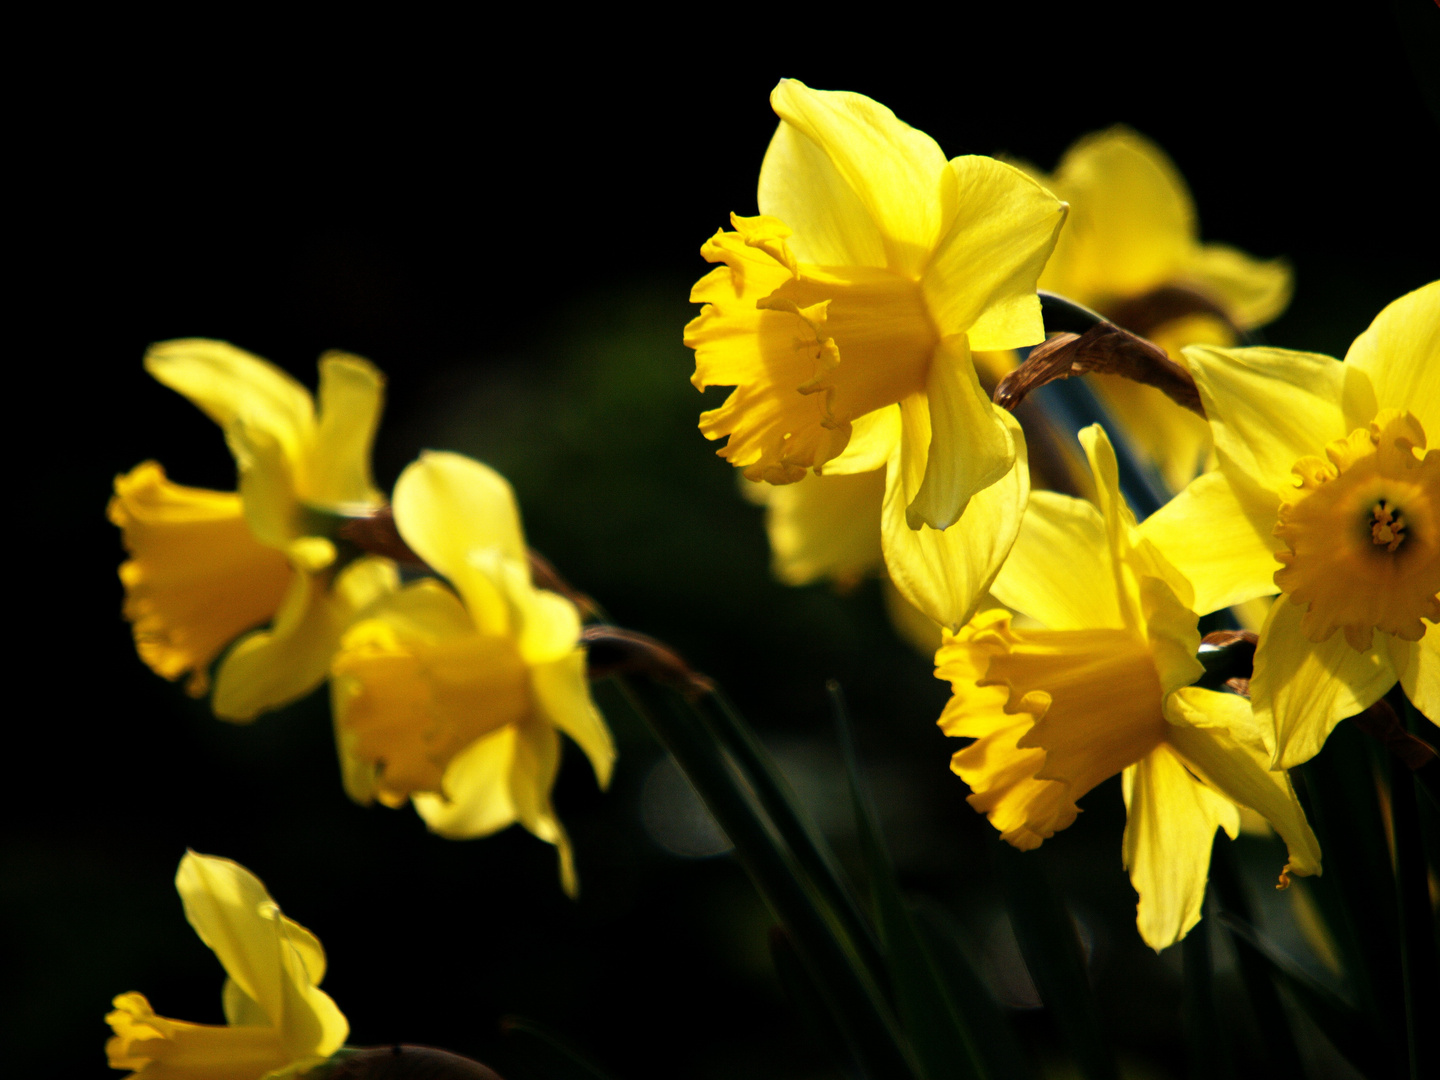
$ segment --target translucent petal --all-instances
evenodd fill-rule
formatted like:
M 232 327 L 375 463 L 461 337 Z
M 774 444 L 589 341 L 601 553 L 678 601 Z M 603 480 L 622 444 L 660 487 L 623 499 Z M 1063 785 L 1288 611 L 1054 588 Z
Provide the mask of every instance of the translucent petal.
M 1378 407 L 1410 411 L 1417 417 L 1432 444 L 1440 439 L 1440 281 L 1434 281 L 1389 304 L 1351 346 L 1346 356 L 1346 364 L 1367 372 L 1374 387 Z
M 1175 754 L 1163 745 L 1123 773 L 1123 791 L 1128 811 L 1123 841 L 1123 858 L 1138 897 L 1137 923 L 1142 939 L 1157 952 L 1179 941 L 1199 921 L 1208 877 L 1209 860 L 1216 830 L 1223 826 L 1232 838 L 1239 832 L 1239 814 L 1231 803 L 1195 780 Z
M 917 278 L 941 231 L 940 177 L 946 166 L 943 153 L 931 137 L 898 120 L 889 109 L 857 93 L 814 91 L 795 80 L 782 80 L 771 94 L 771 104 L 781 119 L 817 145 L 879 228 L 889 268 Z M 842 200 L 836 209 L 849 213 L 851 206 Z
M 1245 736 L 1256 730 L 1250 703 L 1238 695 L 1187 687 L 1170 696 L 1166 710 L 1174 721 L 1166 739 L 1191 771 L 1237 805 L 1248 807 L 1263 815 L 1286 842 L 1290 858 L 1283 872 L 1309 876 L 1321 872 L 1320 846 L 1305 816 L 1287 773 L 1269 769 L 1269 753 Z
M 845 584 L 854 583 L 881 566 L 880 520 L 885 488 L 884 469 L 847 475 L 809 475 L 794 484 L 780 486 L 745 483 L 745 487 L 763 494 L 774 575 L 788 585 L 803 585 L 827 578 Z
M 372 364 L 361 358 L 331 351 L 320 359 L 319 418 L 313 446 L 305 461 L 300 495 L 307 503 L 324 508 L 350 508 L 378 505 L 383 499 L 373 482 L 370 462 L 373 440 L 383 406 L 384 377 Z
M 1015 464 L 1015 442 L 996 408 L 980 386 L 964 334 L 943 340 L 935 351 L 925 389 L 930 433 L 922 480 L 907 510 L 907 521 L 913 529 L 923 524 L 942 530 L 950 528 L 961 516 L 972 495 L 1001 479 Z M 914 447 L 921 441 L 913 436 L 909 444 Z
M 225 430 L 239 419 L 266 433 L 279 444 L 291 462 L 298 462 L 313 433 L 315 421 L 312 397 L 302 385 L 273 364 L 225 342 L 206 339 L 180 339 L 155 344 L 146 352 L 145 369 L 155 378 L 188 398 Z
M 1226 245 L 1212 244 L 1201 247 L 1190 254 L 1184 270 L 1184 277 L 1198 287 L 1199 291 L 1217 301 L 1237 327 L 1244 329 L 1265 325 L 1279 315 L 1288 304 L 1293 290 L 1293 272 L 1285 259 L 1259 260 Z
M 1189 579 L 1195 591 L 1195 610 L 1202 614 L 1277 591 L 1273 578 L 1279 564 L 1272 553 L 1284 544 L 1273 536 L 1275 512 L 1273 506 L 1267 515 L 1258 511 L 1259 498 L 1243 499 L 1225 473 L 1217 471 L 1197 478 L 1186 489 L 1138 526 L 1140 533 L 1154 543 L 1161 553 Z
M 1050 183 L 1057 195 L 1071 203 L 1071 214 L 1040 284 L 1090 305 L 1141 294 L 1176 279 L 1195 248 L 1196 225 L 1194 207 L 1184 182 L 1171 160 L 1153 143 L 1129 129 L 1119 126 L 1083 138 L 1067 151 Z
M 1041 185 L 1014 167 L 987 157 L 969 156 L 952 159 L 946 171 L 946 199 L 951 225 L 923 272 L 922 287 L 940 336 L 968 332 L 972 349 L 1003 350 L 1036 344 L 1045 338 L 1036 284 L 1066 216 L 1066 206 Z
M 247 523 L 257 539 L 272 547 L 283 549 L 299 536 L 297 470 L 297 459 L 272 432 L 241 417 L 232 422 L 226 429 L 227 443 L 236 461 L 239 474 L 238 485 Z
M 1291 768 L 1308 760 L 1320 751 L 1331 730 L 1343 719 L 1358 714 L 1379 699 L 1398 680 L 1386 644 L 1387 635 L 1376 634 L 1371 648 L 1363 653 L 1349 646 L 1343 633 L 1335 633 L 1319 644 L 1308 640 L 1300 627 L 1304 609 L 1282 597 L 1272 606 L 1257 647 L 1250 690 L 1262 737 L 1273 742 L 1272 768 Z
M 518 732 L 515 725 L 509 725 L 476 741 L 456 756 L 445 772 L 443 794 L 416 793 L 412 800 L 416 810 L 432 831 L 453 839 L 463 839 L 489 835 L 514 823 L 517 815 L 510 788 L 509 777 L 517 750 Z
M 1034 618 L 1049 629 L 1121 628 L 1124 624 L 1119 607 L 1104 522 L 1096 508 L 1087 501 L 1047 491 L 1033 491 L 1015 545 L 990 590 L 1003 603 Z
M 1301 456 L 1321 454 L 1327 442 L 1345 437 L 1353 427 L 1346 409 L 1347 395 L 1361 389 L 1347 386 L 1365 376 L 1326 356 L 1269 348 L 1225 349 L 1194 344 L 1183 351 L 1199 389 L 1222 467 L 1243 499 L 1249 489 L 1274 493 L 1294 486 L 1293 465 Z
M 852 421 L 850 439 L 845 448 L 838 456 L 824 463 L 822 471 L 825 476 L 847 475 L 872 471 L 883 468 L 900 437 L 900 410 L 898 405 L 892 405 L 863 415 Z
M 900 595 L 937 623 L 955 630 L 968 621 L 996 576 L 1017 535 L 1030 489 L 1023 436 L 1016 421 L 1003 411 L 998 414 L 1010 430 L 1016 449 L 1016 466 L 971 498 L 961 519 L 944 532 L 927 527 L 912 530 L 907 521 L 907 509 L 919 484 L 929 437 L 929 414 L 923 396 L 903 401 L 903 437 L 887 468 L 881 542 L 887 568 Z
M 758 197 L 759 213 L 783 220 L 796 231 L 789 244 L 797 260 L 822 266 L 862 265 L 886 266 L 885 244 L 879 229 L 864 204 L 819 143 L 782 120 L 769 146 L 760 170 Z
M 525 563 L 527 554 L 514 494 L 508 482 L 491 468 L 462 455 L 445 452 L 427 452 L 403 471 L 394 490 L 394 511 L 398 529 L 408 545 L 436 571 L 453 580 L 466 568 L 470 551 L 477 548 L 497 548 L 505 557 Z
M 1419 642 L 1410 642 L 1391 637 L 1389 641 L 1390 653 L 1406 696 L 1418 711 L 1440 726 L 1440 628 L 1432 624 Z
M 573 739 L 582 749 L 590 761 L 599 784 L 603 789 L 608 785 L 616 755 L 613 738 L 591 697 L 586 669 L 586 657 L 583 650 L 576 649 L 569 656 L 531 669 L 532 685 L 542 713 L 553 725 Z

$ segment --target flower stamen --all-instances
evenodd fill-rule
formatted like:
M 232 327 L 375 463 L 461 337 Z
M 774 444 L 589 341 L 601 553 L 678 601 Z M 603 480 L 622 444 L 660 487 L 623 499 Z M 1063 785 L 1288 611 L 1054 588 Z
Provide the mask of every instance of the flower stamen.
M 1387 505 L 1386 500 L 1380 499 L 1372 509 L 1373 524 L 1371 528 L 1372 542 L 1377 545 L 1384 545 L 1390 553 L 1398 549 L 1405 538 L 1405 523 L 1399 510 L 1392 511 Z

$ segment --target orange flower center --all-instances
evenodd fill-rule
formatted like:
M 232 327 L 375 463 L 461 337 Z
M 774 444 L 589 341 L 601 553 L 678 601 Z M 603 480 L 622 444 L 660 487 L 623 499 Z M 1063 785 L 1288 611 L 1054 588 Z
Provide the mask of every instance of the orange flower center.
M 1309 639 L 1320 643 L 1342 628 L 1350 645 L 1359 651 L 1369 649 L 1376 629 L 1414 642 L 1426 633 L 1425 621 L 1440 621 L 1440 451 L 1425 452 L 1426 436 L 1414 415 L 1386 409 L 1371 424 L 1327 446 L 1325 459 L 1303 456 L 1292 468 L 1298 479 L 1296 490 L 1283 494 L 1275 532 L 1288 546 L 1276 556 L 1283 565 L 1274 581 L 1293 603 L 1306 606 L 1301 628 Z

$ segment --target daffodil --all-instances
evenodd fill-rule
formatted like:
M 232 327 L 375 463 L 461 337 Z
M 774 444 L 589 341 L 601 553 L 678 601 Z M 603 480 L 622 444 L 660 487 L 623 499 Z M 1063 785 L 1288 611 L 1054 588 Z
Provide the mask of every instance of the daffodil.
M 574 894 L 576 879 L 569 842 L 550 801 L 560 757 L 560 731 L 570 735 L 588 756 L 601 785 L 607 785 L 615 755 L 612 739 L 590 696 L 578 612 L 568 599 L 533 586 L 517 506 L 508 482 L 486 466 L 453 453 L 428 453 L 404 470 L 394 490 L 395 523 L 405 543 L 454 588 L 432 579 L 420 580 L 383 599 L 346 631 L 332 667 L 333 712 L 346 789 L 357 802 L 402 806 L 408 799 L 433 831 L 451 838 L 483 837 L 517 822 L 558 849 L 563 887 Z
M 695 387 L 735 386 L 725 404 L 702 415 L 700 429 L 710 439 L 728 439 L 720 453 L 752 480 L 791 484 L 810 470 L 832 474 L 867 472 L 887 465 L 882 539 L 886 562 L 901 591 L 937 621 L 958 625 L 974 607 L 1018 529 L 1027 482 L 1015 465 L 1024 445 L 1012 420 L 993 406 L 977 379 L 971 349 L 1005 349 L 1038 343 L 1044 335 L 1035 283 L 1066 212 L 1063 204 L 1020 170 L 976 155 L 947 161 L 935 142 L 863 95 L 814 91 L 785 79 L 770 96 L 781 121 L 761 167 L 758 217 L 731 216 L 735 231 L 717 233 L 701 250 L 706 259 L 719 265 L 695 286 L 691 299 L 706 305 L 686 329 L 685 341 L 696 350 Z M 936 577 L 932 555 L 946 544 L 955 548 L 949 578 Z
M 1195 343 L 1235 345 L 1234 329 L 1246 330 L 1268 323 L 1284 309 L 1291 292 L 1291 273 L 1283 260 L 1259 261 L 1229 246 L 1200 243 L 1194 202 L 1176 166 L 1154 143 L 1121 125 L 1082 138 L 1065 153 L 1054 175 L 1038 177 L 1072 209 L 1038 285 L 1092 307 L 1157 342 L 1180 361 L 1182 346 Z M 1094 376 L 1101 396 L 1139 449 L 1155 461 L 1172 490 L 1179 490 L 1195 476 L 1211 448 L 1206 423 L 1156 390 L 1115 376 Z
M 1390 303 L 1352 344 L 1343 363 L 1325 356 L 1278 349 L 1191 347 L 1186 353 L 1214 434 L 1220 469 L 1197 480 L 1145 526 L 1175 550 L 1195 583 L 1199 610 L 1208 611 L 1254 596 L 1280 592 L 1260 632 L 1251 690 L 1262 733 L 1270 740 L 1276 767 L 1292 767 L 1316 754 L 1337 722 L 1364 710 L 1399 681 L 1408 697 L 1429 719 L 1440 719 L 1440 451 L 1426 446 L 1440 427 L 1440 285 L 1437 280 Z
M 270 363 L 223 342 L 190 338 L 157 344 L 148 351 L 144 365 L 156 379 L 187 397 L 221 426 L 237 463 L 239 492 L 219 492 L 178 485 L 152 460 L 117 478 L 108 517 L 121 528 L 129 559 L 119 569 L 125 592 L 124 614 L 131 622 L 139 656 L 157 673 L 172 680 L 187 676 L 187 691 L 199 697 L 209 689 L 208 667 L 231 642 L 245 634 L 218 666 L 213 705 L 218 716 L 241 721 L 305 694 L 323 681 L 341 630 L 363 605 L 394 586 L 394 568 L 384 560 L 363 557 L 343 565 L 326 531 L 343 515 L 373 511 L 384 503 L 370 478 L 369 453 L 382 402 L 383 376 L 365 360 L 334 352 L 320 360 L 319 409 L 307 389 Z
M 307 929 L 284 915 L 252 872 L 230 860 L 188 852 L 181 861 L 175 882 L 189 923 L 222 963 L 228 977 L 221 994 L 227 1025 L 198 1024 L 157 1016 L 144 996 L 134 992 L 119 995 L 106 1019 L 115 1034 L 105 1046 L 111 1068 L 132 1070 L 138 1080 L 258 1080 L 302 1075 L 343 1046 L 349 1024 L 332 999 L 317 987 L 325 974 L 325 955 L 318 939 Z
M 1120 496 L 1114 452 L 1100 427 L 1079 433 L 1095 476 L 1099 505 L 1048 492 L 1035 492 L 1012 554 L 992 587 L 995 598 L 1040 624 L 1018 626 L 1007 609 L 985 610 L 956 634 L 948 634 L 936 657 L 937 676 L 951 681 L 954 693 L 939 722 L 945 733 L 976 740 L 953 756 L 952 769 L 973 788 L 969 800 L 1013 846 L 1027 851 L 1075 821 L 1081 798 L 1103 780 L 1120 773 L 1128 817 L 1123 843 L 1124 861 L 1139 898 L 1137 920 L 1142 938 L 1157 951 L 1179 940 L 1199 920 L 1216 829 L 1237 836 L 1241 806 L 1255 809 L 1271 822 L 1290 848 L 1281 879 L 1320 872 L 1319 849 L 1285 773 L 1271 772 L 1246 698 L 1192 686 L 1204 671 L 1196 657 L 1200 642 L 1189 583 L 1139 527 Z

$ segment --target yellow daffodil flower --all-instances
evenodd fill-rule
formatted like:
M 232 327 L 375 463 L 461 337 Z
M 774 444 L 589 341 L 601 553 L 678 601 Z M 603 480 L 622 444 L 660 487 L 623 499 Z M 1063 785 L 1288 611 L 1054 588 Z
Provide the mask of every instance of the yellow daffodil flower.
M 549 799 L 560 761 L 559 731 L 570 735 L 586 753 L 603 788 L 608 782 L 615 756 L 612 739 L 590 696 L 578 613 L 570 600 L 532 585 L 518 510 L 509 484 L 489 467 L 452 453 L 428 453 L 404 470 L 394 490 L 395 523 L 404 541 L 455 589 L 434 580 L 421 580 L 382 600 L 345 632 L 332 669 L 333 710 L 346 789 L 357 802 L 401 806 L 408 799 L 433 831 L 451 838 L 483 837 L 517 822 L 559 850 L 562 884 L 573 895 L 577 886 L 571 848 Z
M 950 680 L 954 693 L 939 722 L 946 734 L 976 739 L 952 758 L 952 769 L 973 788 L 969 799 L 1015 847 L 1028 851 L 1074 821 L 1082 795 L 1119 772 L 1129 816 L 1123 842 L 1124 861 L 1139 897 L 1137 920 L 1142 938 L 1157 951 L 1182 938 L 1200 917 L 1215 829 L 1237 836 L 1242 805 L 1261 812 L 1289 845 L 1289 860 L 1281 877 L 1319 873 L 1319 849 L 1285 773 L 1271 772 L 1246 699 L 1193 686 L 1204 670 L 1195 657 L 1200 644 L 1189 584 L 1139 526 L 1120 495 L 1114 452 L 1100 427 L 1079 433 L 1095 477 L 1099 505 L 1048 492 L 1035 492 L 1012 554 L 992 587 L 995 598 L 1041 624 L 1021 627 L 1002 609 L 984 611 L 957 634 L 947 634 L 936 658 L 937 677 Z
M 1128 128 L 1118 126 L 1082 138 L 1067 151 L 1053 176 L 1036 175 L 1045 185 L 1070 204 L 1071 212 L 1038 285 L 1091 307 L 1156 341 L 1178 361 L 1185 344 L 1234 345 L 1234 329 L 1247 330 L 1273 320 L 1287 305 L 1293 281 L 1283 260 L 1259 261 L 1225 245 L 1200 244 L 1194 202 L 1176 166 L 1156 145 Z M 1154 460 L 1172 489 L 1178 491 L 1196 475 L 1210 450 L 1210 434 L 1205 422 L 1155 389 L 1113 376 L 1095 376 L 1093 383 L 1136 447 Z M 1202 304 L 1174 306 L 1181 290 L 1194 295 Z M 1217 311 L 1196 310 L 1209 305 Z
M 324 680 L 340 631 L 363 605 L 394 586 L 394 569 L 387 561 L 364 557 L 342 566 L 322 523 L 344 513 L 365 513 L 384 504 L 369 475 L 370 448 L 382 404 L 383 376 L 366 360 L 334 352 L 320 360 L 319 410 L 307 389 L 270 363 L 221 341 L 190 339 L 155 344 L 147 353 L 144 366 L 156 379 L 187 397 L 221 426 L 237 462 L 239 492 L 218 492 L 177 485 L 152 460 L 117 478 L 108 518 L 121 528 L 130 559 L 121 566 L 126 618 L 131 621 L 139 656 L 157 673 L 172 680 L 187 676 L 187 691 L 198 697 L 209 689 L 208 667 L 230 642 L 251 630 L 225 657 L 217 673 L 213 705 L 216 715 L 240 721 L 304 695 Z
M 702 415 L 700 426 L 707 438 L 729 440 L 719 452 L 753 480 L 791 484 L 810 470 L 840 475 L 886 468 L 883 539 L 886 562 L 900 590 L 938 622 L 957 625 L 968 617 L 1013 539 L 1029 483 L 1015 466 L 1024 446 L 1015 423 L 991 403 L 979 384 L 970 350 L 1011 348 L 1037 343 L 1045 336 L 1034 286 L 1064 216 L 1065 206 L 1019 170 L 982 156 L 946 160 L 934 140 L 899 121 L 889 110 L 861 95 L 815 91 L 787 79 L 770 96 L 781 121 L 761 167 L 758 217 L 731 216 L 735 231 L 717 233 L 701 250 L 707 260 L 721 264 L 694 287 L 692 300 L 706 305 L 686 329 L 685 342 L 696 350 L 695 387 L 735 386 L 725 404 Z M 952 547 L 949 577 L 936 576 L 933 555 L 941 547 Z M 975 518 L 952 531 L 968 509 Z
M 1417 709 L 1440 722 L 1440 450 L 1427 449 L 1427 438 L 1440 431 L 1440 285 L 1437 280 L 1389 304 L 1351 346 L 1343 363 L 1325 356 L 1277 349 L 1192 347 L 1186 353 L 1213 431 L 1221 468 L 1197 480 L 1145 525 L 1174 549 L 1197 587 L 1198 610 L 1207 611 L 1258 595 L 1280 592 L 1261 629 L 1250 690 L 1262 731 L 1273 747 L 1275 767 L 1292 767 L 1316 754 L 1337 722 L 1367 709 L 1398 681 Z
M 227 1025 L 198 1024 L 157 1016 L 144 996 L 134 992 L 119 995 L 106 1019 L 115 1034 L 105 1046 L 111 1068 L 132 1070 L 137 1080 L 257 1080 L 299 1076 L 340 1049 L 348 1033 L 348 1022 L 330 997 L 317 988 L 325 973 L 325 954 L 316 936 L 283 914 L 253 873 L 230 860 L 188 852 L 181 861 L 175 882 L 189 923 L 220 960 L 228 976 L 221 994 Z

